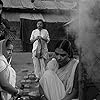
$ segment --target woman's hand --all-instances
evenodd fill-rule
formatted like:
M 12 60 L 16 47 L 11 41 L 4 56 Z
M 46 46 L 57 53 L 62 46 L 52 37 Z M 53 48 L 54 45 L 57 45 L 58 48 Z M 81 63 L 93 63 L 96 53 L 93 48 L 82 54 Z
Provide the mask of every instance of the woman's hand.
M 37 39 L 41 39 L 42 37 L 41 36 L 37 36 Z
M 42 99 L 40 100 L 49 100 L 44 96 L 40 98 Z
M 46 42 L 49 40 L 42 38 L 41 39 Z
M 18 91 L 16 95 L 19 96 L 23 96 L 25 92 L 23 90 L 19 89 L 16 90 Z
M 40 95 L 41 100 L 48 100 L 44 93 L 43 89 L 42 88 L 40 84 L 39 89 L 39 90 L 41 97 Z

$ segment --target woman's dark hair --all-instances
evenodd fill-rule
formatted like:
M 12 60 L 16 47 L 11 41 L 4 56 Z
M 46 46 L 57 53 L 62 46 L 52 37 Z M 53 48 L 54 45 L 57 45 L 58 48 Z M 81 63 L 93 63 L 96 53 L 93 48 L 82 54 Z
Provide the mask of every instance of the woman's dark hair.
M 69 57 L 72 58 L 73 58 L 73 52 L 70 41 L 68 40 L 62 40 L 58 41 L 58 43 L 56 44 L 56 48 L 61 48 L 68 53 Z
M 3 2 L 0 0 L 0 3 L 3 7 Z
M 11 43 L 12 45 L 12 41 L 8 39 L 7 41 L 6 39 L 6 43 L 5 46 L 8 47 Z

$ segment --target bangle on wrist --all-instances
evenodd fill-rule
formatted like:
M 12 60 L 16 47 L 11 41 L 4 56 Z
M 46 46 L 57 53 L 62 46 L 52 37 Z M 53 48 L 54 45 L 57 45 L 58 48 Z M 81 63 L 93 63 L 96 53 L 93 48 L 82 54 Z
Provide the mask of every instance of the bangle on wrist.
M 45 97 L 44 93 L 42 96 L 41 94 L 41 98 Z
M 17 88 L 16 91 L 14 94 L 14 96 L 17 96 L 19 94 L 19 90 Z

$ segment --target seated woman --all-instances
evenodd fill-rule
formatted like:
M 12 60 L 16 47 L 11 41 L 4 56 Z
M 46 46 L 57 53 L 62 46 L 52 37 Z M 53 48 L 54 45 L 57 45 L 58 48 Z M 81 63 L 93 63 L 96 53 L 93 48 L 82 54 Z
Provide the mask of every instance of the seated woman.
M 23 93 L 22 90 L 17 89 L 15 88 L 16 78 L 16 73 L 14 69 L 12 68 L 10 64 L 12 56 L 13 46 L 11 41 L 9 40 L 1 40 L 0 43 L 0 100 L 8 100 L 12 97 L 11 96 L 10 94 L 15 95 L 20 94 L 21 95 Z
M 62 100 L 60 99 L 64 98 L 65 94 L 65 89 L 63 84 L 59 78 L 58 77 L 56 73 L 56 72 L 58 69 L 58 62 L 57 64 L 56 59 L 52 59 L 52 61 L 50 61 L 47 65 L 47 71 L 45 71 L 45 72 L 40 80 L 40 83 L 43 89 L 45 94 L 48 99 L 49 100 Z
M 69 58 L 67 53 L 64 49 L 63 51 L 63 47 L 60 47 L 55 50 L 56 57 L 52 59 L 52 60 L 48 62 L 47 67 L 47 69 L 44 74 L 40 80 L 40 84 L 44 92 L 44 93 L 48 100 L 72 100 L 76 94 L 78 86 L 78 81 L 77 77 L 78 75 L 76 73 L 77 65 L 79 62 L 79 60 L 74 58 L 72 59 Z

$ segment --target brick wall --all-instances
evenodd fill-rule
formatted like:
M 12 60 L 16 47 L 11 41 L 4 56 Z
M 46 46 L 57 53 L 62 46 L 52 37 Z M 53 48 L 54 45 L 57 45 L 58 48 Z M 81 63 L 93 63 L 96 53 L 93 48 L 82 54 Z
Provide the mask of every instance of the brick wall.
M 11 37 L 9 37 L 13 39 L 11 40 L 13 40 L 14 49 L 14 52 L 18 52 L 22 51 L 22 45 L 20 37 L 20 22 L 10 22 L 10 25 L 11 29 L 10 27 L 11 33 Z M 13 38 L 12 37 L 15 37 Z

